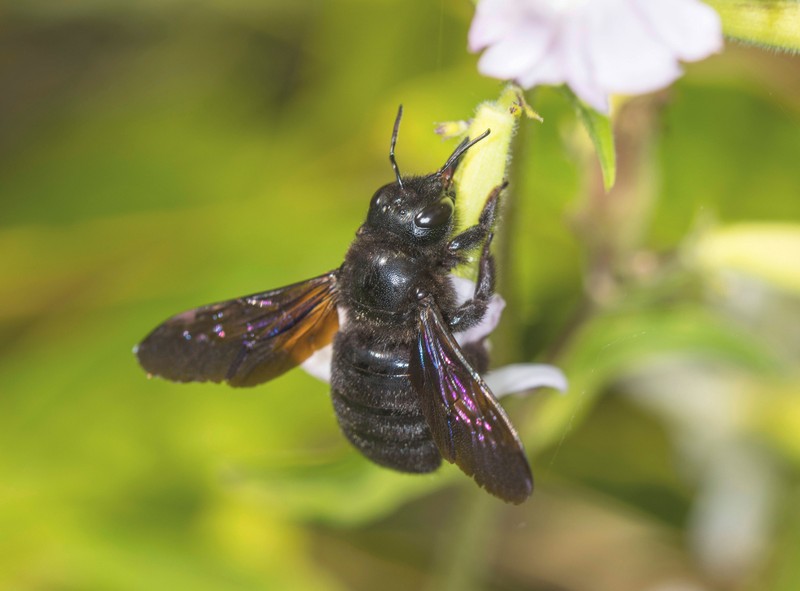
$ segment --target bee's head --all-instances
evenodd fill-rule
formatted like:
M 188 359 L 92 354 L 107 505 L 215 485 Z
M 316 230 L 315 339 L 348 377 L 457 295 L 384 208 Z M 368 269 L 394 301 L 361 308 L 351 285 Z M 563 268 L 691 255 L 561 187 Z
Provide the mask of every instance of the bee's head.
M 400 236 L 419 246 L 440 242 L 448 237 L 452 229 L 455 206 L 455 193 L 452 187 L 453 176 L 462 156 L 473 145 L 490 134 L 488 130 L 473 140 L 465 139 L 447 160 L 441 169 L 427 176 L 413 177 L 401 177 L 394 155 L 394 151 L 402 110 L 400 106 L 393 130 L 390 152 L 390 160 L 397 180 L 378 189 L 371 201 L 366 226 L 374 230 L 387 231 Z

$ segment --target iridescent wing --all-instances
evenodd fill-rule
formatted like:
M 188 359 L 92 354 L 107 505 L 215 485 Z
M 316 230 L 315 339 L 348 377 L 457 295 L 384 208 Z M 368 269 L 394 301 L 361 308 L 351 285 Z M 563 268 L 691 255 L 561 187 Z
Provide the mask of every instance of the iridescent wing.
M 149 374 L 180 382 L 202 381 L 225 382 L 237 387 L 257 385 L 278 376 L 301 363 L 315 351 L 330 343 L 338 328 L 336 271 L 325 275 L 278 289 L 205 306 L 179 314 L 167 320 L 150 333 L 134 350 L 140 363 Z
M 509 420 L 481 377 L 470 365 L 432 300 L 422 299 L 419 313 L 417 351 L 413 352 L 410 365 L 411 381 L 420 398 L 422 408 L 434 440 L 442 456 L 447 460 L 457 465 L 490 493 L 510 503 L 521 503 L 530 496 L 533 486 L 532 475 L 520 440 Z

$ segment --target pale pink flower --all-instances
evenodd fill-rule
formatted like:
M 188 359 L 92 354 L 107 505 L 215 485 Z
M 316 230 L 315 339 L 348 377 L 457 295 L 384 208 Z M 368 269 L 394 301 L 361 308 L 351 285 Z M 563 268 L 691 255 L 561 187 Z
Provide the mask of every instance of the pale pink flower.
M 521 363 L 506 366 L 487 372 L 483 377 L 489 387 L 497 398 L 510 394 L 522 392 L 541 387 L 548 387 L 563 391 L 567 390 L 567 381 L 562 372 L 553 366 L 543 364 Z M 491 298 L 487 312 L 479 325 L 466 331 L 453 334 L 461 345 L 482 341 L 495 329 L 500 319 L 506 301 L 496 294 Z M 323 381 L 330 382 L 332 346 L 328 345 L 313 354 L 300 366 L 309 374 Z M 475 282 L 455 276 L 450 277 L 456 292 L 458 302 L 461 303 L 472 297 L 475 290 Z M 347 323 L 347 314 L 340 307 L 339 312 L 340 325 Z
M 609 94 L 635 95 L 654 91 L 668 86 L 682 74 L 679 61 L 698 61 L 722 49 L 721 21 L 714 10 L 698 0 L 480 0 L 469 33 L 469 49 L 474 52 L 486 49 L 479 61 L 478 68 L 483 75 L 514 81 L 526 89 L 541 85 L 567 84 L 579 98 L 600 112 L 609 113 Z

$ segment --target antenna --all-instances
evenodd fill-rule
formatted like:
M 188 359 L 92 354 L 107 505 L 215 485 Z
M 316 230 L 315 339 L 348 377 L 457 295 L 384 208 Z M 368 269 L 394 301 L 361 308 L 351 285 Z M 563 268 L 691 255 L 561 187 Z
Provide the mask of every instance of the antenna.
M 464 153 L 475 144 L 487 137 L 490 133 L 490 129 L 488 129 L 471 141 L 467 137 L 458 145 L 453 153 L 438 172 L 437 175 L 442 175 L 448 168 L 453 167 Z
M 393 169 L 395 173 L 398 185 L 402 190 L 403 186 L 400 172 L 395 157 L 395 148 L 399 127 L 403 112 L 402 103 L 399 107 L 395 122 L 394 124 L 390 147 L 389 158 Z

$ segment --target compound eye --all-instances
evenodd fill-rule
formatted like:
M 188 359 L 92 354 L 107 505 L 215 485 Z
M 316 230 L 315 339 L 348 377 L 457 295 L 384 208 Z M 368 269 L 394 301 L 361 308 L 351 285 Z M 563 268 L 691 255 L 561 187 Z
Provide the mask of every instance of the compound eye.
M 453 200 L 448 197 L 440 199 L 438 202 L 426 207 L 415 216 L 415 226 L 422 228 L 431 228 L 443 226 L 448 223 L 452 216 L 454 208 Z

